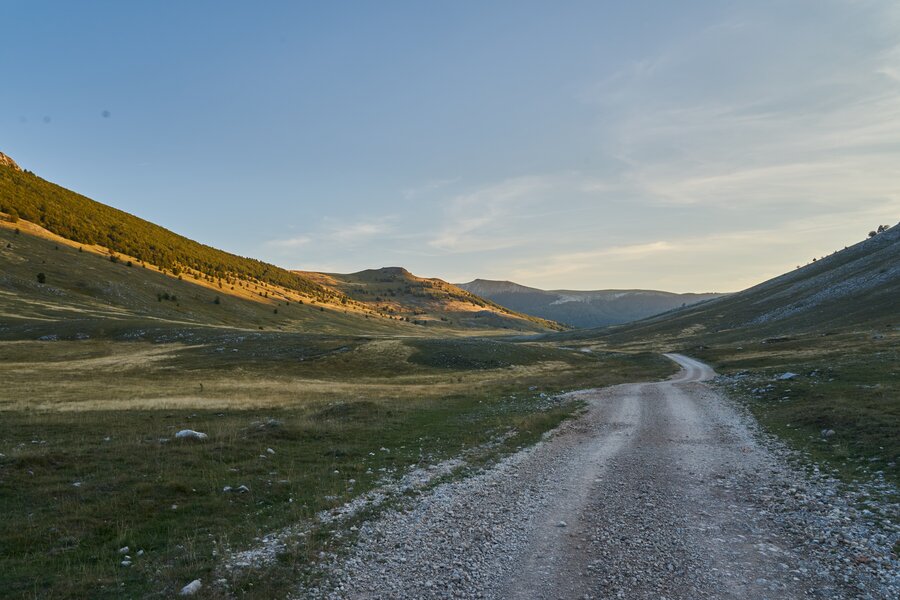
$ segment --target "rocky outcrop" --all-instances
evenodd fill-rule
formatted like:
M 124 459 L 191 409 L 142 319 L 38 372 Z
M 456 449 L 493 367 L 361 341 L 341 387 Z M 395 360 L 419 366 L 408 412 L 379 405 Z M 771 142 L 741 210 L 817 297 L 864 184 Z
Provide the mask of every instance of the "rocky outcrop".
M 6 166 L 18 171 L 23 171 L 19 166 L 13 159 L 1 152 L 0 153 L 0 166 Z

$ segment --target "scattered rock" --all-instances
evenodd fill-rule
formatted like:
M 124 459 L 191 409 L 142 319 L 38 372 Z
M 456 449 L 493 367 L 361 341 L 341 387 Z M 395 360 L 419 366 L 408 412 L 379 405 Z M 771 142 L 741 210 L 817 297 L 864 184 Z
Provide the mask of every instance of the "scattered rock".
M 202 584 L 200 579 L 195 579 L 185 586 L 180 590 L 179 595 L 185 596 L 194 595 L 202 588 Z
M 835 430 L 831 429 L 823 429 L 821 432 L 822 437 L 827 438 L 832 436 L 835 435 Z
M 799 376 L 798 375 L 798 374 L 790 372 L 786 372 L 776 377 L 777 380 L 785 381 L 786 380 L 792 380 Z
M 185 439 L 204 440 L 208 438 L 208 434 L 188 429 L 183 430 L 179 431 L 175 434 L 175 439 Z

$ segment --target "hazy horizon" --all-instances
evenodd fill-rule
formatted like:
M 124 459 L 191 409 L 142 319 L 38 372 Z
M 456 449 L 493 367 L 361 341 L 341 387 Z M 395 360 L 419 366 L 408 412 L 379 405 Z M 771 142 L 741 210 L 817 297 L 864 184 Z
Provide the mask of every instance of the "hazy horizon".
M 830 0 L 736 4 L 711 2 L 602 4 L 587 2 L 424 5 L 402 2 L 333 5 L 273 3 L 261 7 L 223 1 L 140 6 L 111 3 L 12 2 L 3 27 L 7 82 L 0 103 L 0 150 L 46 179 L 215 247 L 295 269 L 339 272 L 400 265 L 418 275 L 465 283 L 476 278 L 506 280 L 541 289 L 655 289 L 676 292 L 735 292 L 860 240 L 879 224 L 895 225 L 900 214 L 900 6 L 895 2 Z

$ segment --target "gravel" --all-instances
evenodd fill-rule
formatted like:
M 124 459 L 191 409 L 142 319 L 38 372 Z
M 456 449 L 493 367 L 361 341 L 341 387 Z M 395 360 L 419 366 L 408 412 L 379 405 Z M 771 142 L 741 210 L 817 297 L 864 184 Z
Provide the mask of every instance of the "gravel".
M 714 376 L 708 367 L 685 357 L 672 355 L 686 370 L 669 382 L 627 385 L 570 394 L 588 402 L 588 410 L 541 441 L 464 480 L 439 485 L 359 526 L 355 543 L 344 556 L 321 556 L 326 582 L 318 587 L 297 590 L 297 598 L 350 598 L 900 598 L 900 563 L 890 549 L 900 540 L 895 507 L 853 508 L 856 498 L 843 492 L 837 481 L 820 472 L 809 475 L 796 467 L 788 450 L 763 434 L 742 408 L 701 382 Z

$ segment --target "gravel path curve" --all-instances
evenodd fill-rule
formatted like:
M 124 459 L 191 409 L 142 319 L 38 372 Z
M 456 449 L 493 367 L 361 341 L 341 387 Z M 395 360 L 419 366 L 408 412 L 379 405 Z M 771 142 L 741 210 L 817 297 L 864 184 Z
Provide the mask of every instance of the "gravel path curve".
M 300 597 L 345 598 L 496 598 L 500 599 L 601 598 L 774 598 L 900 598 L 900 566 L 889 548 L 897 541 L 897 527 L 886 533 L 859 522 L 833 480 L 809 481 L 788 465 L 784 450 L 761 441 L 751 418 L 704 383 L 716 375 L 707 365 L 680 355 L 666 355 L 683 367 L 682 372 L 666 382 L 634 384 L 574 392 L 589 403 L 584 415 L 563 425 L 539 444 L 511 456 L 478 475 L 436 487 L 407 506 L 364 524 L 349 555 L 327 566 L 332 577 L 326 587 L 299 591 Z

